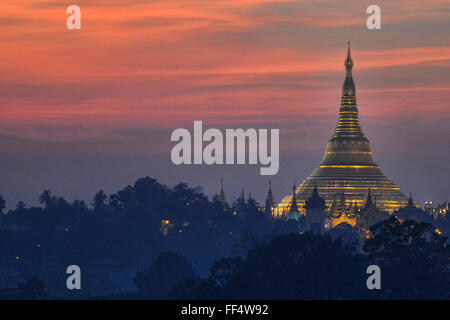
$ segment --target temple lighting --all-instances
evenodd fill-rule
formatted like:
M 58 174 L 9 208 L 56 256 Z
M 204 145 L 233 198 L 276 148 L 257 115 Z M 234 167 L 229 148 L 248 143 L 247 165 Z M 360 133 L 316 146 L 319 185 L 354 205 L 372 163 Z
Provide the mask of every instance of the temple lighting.
M 376 201 L 376 206 L 381 210 L 391 214 L 408 203 L 408 199 L 392 181 L 387 178 L 373 159 L 369 141 L 365 136 L 359 121 L 356 100 L 356 90 L 352 75 L 353 62 L 350 53 L 350 44 L 345 63 L 346 73 L 342 91 L 342 95 L 338 123 L 332 138 L 327 142 L 324 156 L 320 165 L 296 188 L 295 197 L 299 213 L 304 214 L 304 203 L 312 194 L 315 182 L 320 195 L 326 202 L 327 209 L 343 192 L 345 205 L 355 203 L 359 205 L 365 202 L 369 188 L 372 190 L 372 195 Z M 293 195 L 288 195 L 282 199 L 281 203 L 273 210 L 273 217 L 287 217 L 291 206 Z

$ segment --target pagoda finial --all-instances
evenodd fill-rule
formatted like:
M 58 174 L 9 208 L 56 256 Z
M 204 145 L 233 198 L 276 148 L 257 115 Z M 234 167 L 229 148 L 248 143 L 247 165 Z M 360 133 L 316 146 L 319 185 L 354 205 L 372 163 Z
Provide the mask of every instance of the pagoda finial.
M 348 41 L 347 44 L 348 44 L 348 48 L 347 59 L 348 61 L 350 59 L 351 61 L 350 46 L 350 41 Z
M 347 57 L 345 62 L 345 66 L 350 68 L 350 72 L 351 70 L 352 65 L 353 67 L 353 62 L 351 58 L 350 43 L 350 41 L 348 41 L 348 50 Z
M 289 212 L 288 219 L 293 219 L 298 220 L 298 215 L 299 215 L 297 203 L 295 192 L 296 190 L 295 184 L 295 180 L 294 179 L 293 190 L 293 194 L 291 208 L 290 206 Z
M 269 188 L 265 204 L 265 213 L 269 216 L 273 215 L 272 214 L 272 210 L 275 206 L 274 200 L 273 199 L 273 195 L 271 187 L 271 180 L 269 180 Z
M 238 205 L 239 209 L 243 209 L 242 208 L 245 204 L 245 196 L 244 189 L 243 187 L 240 195 L 237 200 L 238 201 Z
M 223 178 L 221 178 L 221 189 L 219 195 L 219 200 L 225 208 L 227 205 L 226 197 L 225 195 L 223 187 Z
M 324 199 L 320 197 L 317 187 L 316 179 L 314 179 L 314 187 L 313 191 L 311 195 L 305 202 L 304 208 L 305 207 L 306 209 L 319 208 L 325 208 L 325 201 Z
M 318 194 L 318 190 L 317 186 L 316 179 L 314 179 L 314 187 L 311 197 L 318 196 L 319 196 Z
M 415 206 L 414 203 L 412 196 L 412 195 L 411 191 L 410 194 L 407 206 L 409 207 L 413 207 Z
M 352 77 L 352 72 L 353 62 L 351 57 L 350 48 L 350 41 L 348 41 L 348 51 L 346 60 L 344 64 L 346 69 L 346 76 L 343 87 L 342 92 L 342 94 L 347 96 L 351 96 L 355 95 L 355 86 Z
M 294 178 L 293 187 L 293 202 L 297 203 L 296 202 L 296 197 L 295 193 L 296 189 L 295 180 Z
M 375 203 L 372 200 L 371 189 L 369 185 L 368 192 L 368 193 L 365 205 L 366 208 L 371 206 Z

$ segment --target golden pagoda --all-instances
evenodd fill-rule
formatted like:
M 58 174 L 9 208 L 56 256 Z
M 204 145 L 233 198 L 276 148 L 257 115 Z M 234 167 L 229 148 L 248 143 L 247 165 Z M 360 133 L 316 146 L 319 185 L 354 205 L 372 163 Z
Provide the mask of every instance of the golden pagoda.
M 408 199 L 391 180 L 386 177 L 378 165 L 374 161 L 369 141 L 365 136 L 359 122 L 355 91 L 355 87 L 352 76 L 353 63 L 350 53 L 350 44 L 349 42 L 347 58 L 345 62 L 346 74 L 342 90 L 342 95 L 337 126 L 331 139 L 327 142 L 324 156 L 321 162 L 307 179 L 298 186 L 295 193 L 299 213 L 304 214 L 304 203 L 311 195 L 316 184 L 320 196 L 324 198 L 328 209 L 339 199 L 345 199 L 345 206 L 355 205 L 359 207 L 364 204 L 370 187 L 372 197 L 376 200 L 377 208 L 392 214 L 394 210 L 407 205 Z M 293 196 L 288 194 L 273 212 L 274 217 L 286 217 L 291 205 Z

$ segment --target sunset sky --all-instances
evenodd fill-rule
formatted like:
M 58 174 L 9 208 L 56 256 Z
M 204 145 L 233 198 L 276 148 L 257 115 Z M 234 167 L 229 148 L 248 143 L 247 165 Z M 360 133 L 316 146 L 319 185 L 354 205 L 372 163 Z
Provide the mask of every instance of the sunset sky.
M 230 201 L 243 187 L 263 203 L 267 189 L 268 177 L 259 176 L 259 166 L 174 166 L 170 159 L 170 132 L 178 127 L 192 130 L 194 120 L 202 120 L 205 127 L 230 128 L 280 128 L 280 174 L 271 177 L 276 200 L 289 193 L 294 179 L 299 184 L 321 160 L 327 139 L 331 137 L 336 124 L 343 80 L 347 41 L 351 41 L 357 100 L 362 126 L 371 143 L 376 162 L 406 195 L 410 193 L 422 206 L 424 200 L 443 201 L 449 196 L 450 142 L 450 1 L 356 1 L 314 0 L 302 1 L 216 0 L 0 0 L 0 192 L 6 199 L 8 208 L 13 208 L 18 200 L 36 205 L 38 195 L 45 187 L 70 200 L 81 199 L 91 202 L 95 191 L 115 192 L 140 177 L 153 176 L 169 186 L 181 180 L 204 187 L 208 196 L 218 192 L 220 176 L 224 176 L 226 193 Z M 66 29 L 66 8 L 73 4 L 81 6 L 82 30 Z M 368 30 L 366 9 L 369 4 L 380 5 L 382 30 Z

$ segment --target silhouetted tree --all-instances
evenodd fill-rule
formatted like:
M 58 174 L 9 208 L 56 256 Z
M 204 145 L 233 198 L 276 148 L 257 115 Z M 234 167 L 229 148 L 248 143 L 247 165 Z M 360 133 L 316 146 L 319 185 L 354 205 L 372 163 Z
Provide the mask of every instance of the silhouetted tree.
M 175 253 L 169 252 L 162 252 L 156 259 L 149 270 L 138 272 L 134 280 L 139 290 L 145 298 L 162 299 L 167 299 L 169 291 L 172 285 L 183 280 L 194 277 L 196 275 L 196 271 L 190 262 L 185 257 Z
M 3 219 L 3 210 L 4 210 L 6 206 L 6 202 L 2 196 L 0 194 L 0 226 L 2 225 Z
M 333 239 L 342 238 L 344 242 L 356 245 L 359 239 L 359 235 L 355 229 L 350 224 L 343 222 L 338 225 L 334 228 L 332 228 L 329 232 L 330 235 Z
M 43 191 L 39 198 L 39 201 L 44 207 L 46 209 L 52 206 L 56 201 L 56 199 L 52 194 L 50 190 L 47 189 Z
M 26 206 L 24 202 L 23 201 L 19 201 L 16 206 L 16 210 L 21 211 L 25 210 L 26 208 Z
M 97 192 L 94 197 L 94 201 L 93 203 L 95 212 L 96 211 L 101 211 L 106 207 L 107 203 L 107 195 L 103 192 L 105 191 L 101 190 Z
M 203 293 L 214 294 L 216 298 L 227 299 L 335 299 L 356 298 L 361 296 L 363 291 L 367 291 L 365 284 L 365 264 L 362 256 L 354 251 L 352 247 L 344 245 L 341 239 L 333 240 L 328 236 L 306 233 L 302 235 L 292 234 L 277 237 L 250 250 L 244 261 L 237 258 L 223 259 L 218 261 L 210 271 L 210 275 L 206 280 L 198 279 L 191 279 L 177 286 L 180 291 L 188 294 L 190 299 L 204 299 L 209 298 Z
M 35 276 L 26 278 L 23 282 L 19 282 L 17 289 L 17 297 L 25 299 L 43 299 L 48 296 L 48 292 L 45 288 L 44 282 Z
M 214 285 L 211 281 L 207 280 L 195 276 L 176 283 L 170 288 L 168 295 L 169 299 L 176 300 L 200 299 L 199 298 L 203 299 L 208 300 L 220 299 L 221 295 L 220 288 Z
M 6 206 L 6 202 L 3 197 L 3 196 L 0 195 L 0 214 L 3 214 L 3 210 L 4 210 Z
M 370 227 L 371 237 L 364 243 L 363 250 L 371 263 L 379 265 L 382 272 L 382 290 L 376 290 L 375 296 L 392 299 L 445 299 L 450 297 L 450 249 L 446 243 L 447 238 L 440 235 L 432 225 L 411 220 L 402 221 L 394 216 L 387 220 Z
M 258 214 L 262 213 L 261 209 L 259 205 L 255 199 L 250 195 L 249 195 L 246 206 L 245 210 L 245 214 L 249 215 L 252 217 L 253 217 Z
M 121 204 L 121 202 L 119 196 L 117 194 L 114 194 L 110 195 L 108 200 L 109 204 L 110 205 L 112 209 L 116 210 L 120 208 Z
M 232 257 L 228 258 L 222 258 L 216 261 L 210 269 L 210 274 L 209 279 L 212 283 L 218 287 L 223 289 L 231 280 L 234 274 L 242 265 L 243 261 L 241 257 Z
M 216 261 L 210 269 L 210 274 L 207 279 L 203 279 L 197 276 L 191 277 L 182 281 L 175 283 L 169 291 L 169 299 L 176 299 L 220 299 L 224 299 L 224 288 L 231 280 L 235 272 L 237 272 L 242 263 L 242 259 L 239 257 L 233 257 L 231 258 L 222 258 Z
M 86 201 L 80 200 L 74 200 L 73 204 L 72 202 L 72 207 L 75 211 L 80 212 L 84 212 L 88 210 L 87 206 L 85 202 Z

